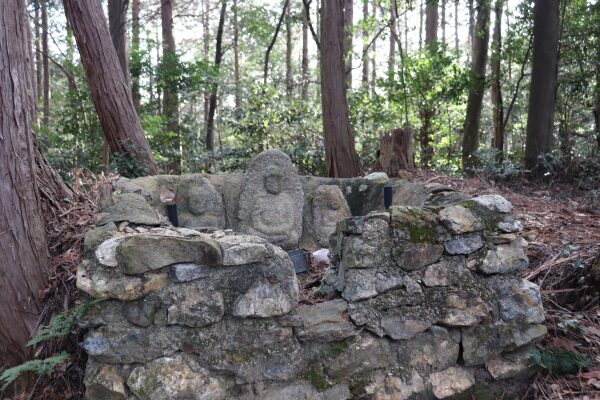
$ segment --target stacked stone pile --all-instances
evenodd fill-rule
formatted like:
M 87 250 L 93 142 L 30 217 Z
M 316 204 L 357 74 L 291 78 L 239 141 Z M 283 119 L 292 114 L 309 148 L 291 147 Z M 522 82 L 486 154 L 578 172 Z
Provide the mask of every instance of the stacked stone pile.
M 84 299 L 104 299 L 80 322 L 88 331 L 81 345 L 89 356 L 85 373 L 87 399 L 288 399 L 293 400 L 490 398 L 518 396 L 520 383 L 534 372 L 527 359 L 532 347 L 546 332 L 538 287 L 516 275 L 527 266 L 524 241 L 516 235 L 522 227 L 511 214 L 511 204 L 499 196 L 470 197 L 441 186 L 396 183 L 396 205 L 401 197 L 408 204 L 349 217 L 356 192 L 375 200 L 376 194 L 366 182 L 303 181 L 293 174 L 284 158 L 274 154 L 257 161 L 246 178 L 231 178 L 239 183 L 237 196 L 199 176 L 188 177 L 181 189 L 187 193 L 182 210 L 187 227 L 171 227 L 157 199 L 158 184 L 168 184 L 172 177 L 145 178 L 119 185 L 98 216 L 98 226 L 86 234 L 84 260 L 77 272 L 77 283 Z M 324 302 L 300 305 L 298 280 L 286 250 L 297 245 L 313 221 L 322 222 L 310 228 L 311 241 L 321 243 L 329 237 L 332 260 L 319 289 Z

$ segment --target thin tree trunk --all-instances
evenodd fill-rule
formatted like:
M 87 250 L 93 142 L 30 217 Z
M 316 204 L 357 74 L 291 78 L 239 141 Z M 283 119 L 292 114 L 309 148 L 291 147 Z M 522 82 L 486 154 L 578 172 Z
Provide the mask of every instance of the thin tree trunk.
M 372 39 L 371 52 L 371 91 L 373 95 L 375 93 L 377 77 L 377 66 L 376 62 L 377 44 L 377 38 Z M 377 0 L 371 0 L 372 10 L 371 16 L 375 21 L 377 18 Z
M 433 134 L 432 129 L 432 120 L 436 113 L 436 107 L 426 106 L 420 112 L 422 124 L 420 132 L 421 164 L 423 168 L 429 168 L 433 155 L 432 139 Z M 425 50 L 431 54 L 437 51 L 438 42 L 437 38 L 438 22 L 438 0 L 428 0 L 426 4 L 425 15 L 426 13 L 425 28 Z
M 393 1 L 390 6 L 391 12 L 390 36 L 389 41 L 389 48 L 388 71 L 388 75 L 392 81 L 394 79 L 394 75 L 396 60 L 396 42 L 398 39 L 397 25 L 396 24 L 397 20 L 396 9 L 394 6 Z
M 441 21 L 442 39 L 441 41 L 443 45 L 444 44 L 446 43 L 446 0 L 441 0 Z
M 49 56 L 48 35 L 48 0 L 41 0 L 42 37 L 42 53 L 43 75 L 43 124 L 48 130 L 50 127 L 50 98 L 51 94 L 50 89 L 50 71 L 48 54 Z
M 293 49 L 292 36 L 292 27 L 291 4 L 291 0 L 290 0 L 286 12 L 285 20 L 286 26 L 286 75 L 285 79 L 286 83 L 286 93 L 288 100 L 292 98 L 293 83 L 292 66 L 292 53 Z
M 132 56 L 131 78 L 132 82 L 132 94 L 134 106 L 137 112 L 140 113 L 141 103 L 140 83 L 141 69 L 140 38 L 140 13 L 141 9 L 140 4 L 140 0 L 132 0 L 132 19 L 131 23 L 132 29 L 132 38 L 131 42 Z
M 323 127 L 324 127 L 327 174 L 331 177 L 352 177 L 360 175 L 360 163 L 355 148 L 355 144 L 349 117 L 345 86 L 344 71 L 343 43 L 345 35 L 344 25 L 343 0 L 327 0 L 322 11 L 321 38 L 321 74 Z
M 234 54 L 234 72 L 235 94 L 235 106 L 236 110 L 241 110 L 241 83 L 240 79 L 239 40 L 239 30 L 238 7 L 238 0 L 233 0 L 233 24 L 234 36 L 233 40 Z
M 492 82 L 491 93 L 493 108 L 493 130 L 492 147 L 496 152 L 496 160 L 499 164 L 503 160 L 504 144 L 504 117 L 503 102 L 501 86 L 501 57 L 502 47 L 501 26 L 502 16 L 504 4 L 504 0 L 496 0 L 494 8 L 495 19 L 492 46 L 492 58 L 491 62 Z
M 269 62 L 270 54 L 276 42 L 283 20 L 284 20 L 289 3 L 290 0 L 284 0 L 283 8 L 281 13 L 273 35 L 271 40 L 265 52 L 263 67 L 263 84 L 266 85 L 267 83 L 269 68 Z
M 302 81 L 301 92 L 301 96 L 302 100 L 308 100 L 308 62 L 309 64 L 308 55 L 308 16 L 309 8 L 303 6 L 302 17 L 302 52 L 301 71 Z
M 206 143 L 206 149 L 210 151 L 214 151 L 214 118 L 216 110 L 217 102 L 218 84 L 213 84 L 210 97 L 207 124 Z M 221 0 L 221 8 L 219 21 L 216 39 L 215 56 L 214 64 L 217 71 L 219 71 L 223 53 L 222 46 L 222 41 L 225 21 L 225 17 L 227 1 L 225 0 Z
M 209 20 L 209 16 L 210 8 L 208 4 L 209 0 L 202 0 L 202 7 L 203 13 L 202 17 L 203 35 L 203 51 L 204 59 L 208 62 L 210 50 L 210 39 Z M 204 122 L 207 124 L 210 105 L 210 93 L 206 92 L 204 95 Z
M 491 8 L 490 5 L 490 0 L 478 0 L 478 11 L 477 16 L 475 40 L 473 48 L 473 57 L 471 69 L 471 87 L 469 91 L 464 127 L 464 132 L 462 156 L 463 168 L 467 174 L 473 173 L 476 162 L 475 156 L 479 145 L 479 129 L 483 98 L 485 87 L 485 73 L 488 54 L 489 30 L 489 24 Z
M 36 109 L 37 107 L 37 103 L 42 99 L 43 95 L 43 71 L 42 52 L 41 43 L 40 20 L 40 4 L 39 0 L 34 0 L 34 4 L 35 12 L 34 16 L 35 20 L 34 23 L 35 45 L 35 59 L 36 81 Z
M 422 51 L 423 45 L 423 29 L 424 15 L 425 9 L 424 11 L 425 6 L 424 4 L 425 0 L 421 0 L 420 6 L 419 21 L 419 51 Z
M 42 292 L 48 281 L 47 267 L 48 255 L 43 217 L 40 211 L 41 202 L 35 175 L 35 147 L 32 132 L 33 86 L 32 79 L 33 63 L 30 44 L 29 23 L 25 0 L 0 1 L 0 60 L 12 68 L 0 68 L 0 131 L 3 135 L 0 143 L 0 203 L 3 211 L 0 215 L 0 255 L 3 267 L 0 276 L 0 318 L 3 327 L 0 331 L 0 356 L 3 366 L 12 366 L 26 360 L 28 356 L 26 343 L 33 333 L 42 307 Z
M 169 156 L 170 160 L 168 168 L 176 172 L 180 171 L 182 158 L 181 137 L 179 122 L 179 103 L 175 65 L 177 61 L 176 46 L 173 31 L 173 9 L 175 5 L 175 0 L 161 0 L 160 7 L 161 16 L 163 64 L 163 114 L 167 124 L 166 130 L 175 134 L 175 140 L 170 141 L 170 149 Z
M 597 151 L 600 152 L 600 30 L 598 30 L 596 34 L 597 36 L 596 40 L 597 44 L 596 53 L 597 54 L 596 61 L 596 84 L 595 103 L 594 114 L 596 133 L 597 147 Z M 597 0 L 595 7 L 597 15 L 600 15 L 600 0 Z
M 369 0 L 363 0 L 363 17 L 362 40 L 363 45 L 362 52 L 362 77 L 361 81 L 364 88 L 368 87 L 369 81 L 369 60 L 368 51 L 369 33 L 367 28 L 365 25 L 368 20 L 369 16 Z
M 63 0 L 66 17 L 74 32 L 82 63 L 84 67 L 93 101 L 106 138 L 113 153 L 118 153 L 127 160 L 133 161 L 133 168 L 129 168 L 125 165 L 121 166 L 122 172 L 132 174 L 157 174 L 157 169 L 151 151 L 134 108 L 130 90 L 125 81 L 116 52 L 112 44 L 109 29 L 100 3 L 94 0 Z
M 525 158 L 525 167 L 529 170 L 535 170 L 538 166 L 539 156 L 550 151 L 552 137 L 554 117 L 555 93 L 556 74 L 558 57 L 559 35 L 559 0 L 537 0 L 534 9 L 532 74 L 528 113 Z
M 344 23 L 344 39 L 343 44 L 345 72 L 345 80 L 346 88 L 352 88 L 352 80 L 353 46 L 353 0 L 344 0 L 344 15 L 343 19 Z
M 459 45 L 458 24 L 458 10 L 459 0 L 455 0 L 454 13 L 454 25 L 455 45 L 455 53 L 458 58 L 458 56 L 460 51 L 459 49 Z
M 120 64 L 123 71 L 126 82 L 126 84 L 130 85 L 129 57 L 128 54 L 126 32 L 127 34 L 127 16 L 128 0 L 108 0 L 108 13 L 109 27 L 113 44 L 117 52 Z
M 468 63 L 472 63 L 473 52 L 473 48 L 475 39 L 475 29 L 476 31 L 475 22 L 475 16 L 473 4 L 474 0 L 469 0 L 468 3 L 469 25 L 469 39 L 468 43 L 469 47 L 468 52 Z

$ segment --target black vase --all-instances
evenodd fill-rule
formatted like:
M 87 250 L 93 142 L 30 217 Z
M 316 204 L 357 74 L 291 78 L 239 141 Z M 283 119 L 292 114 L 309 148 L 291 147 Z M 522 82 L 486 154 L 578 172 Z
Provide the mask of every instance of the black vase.
M 167 204 L 166 206 L 169 220 L 172 224 L 173 226 L 178 227 L 178 221 L 177 204 Z

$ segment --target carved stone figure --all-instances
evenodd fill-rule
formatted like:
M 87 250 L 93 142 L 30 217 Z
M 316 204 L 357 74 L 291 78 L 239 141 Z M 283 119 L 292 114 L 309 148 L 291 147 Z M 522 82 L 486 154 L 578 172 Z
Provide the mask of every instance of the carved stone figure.
M 315 191 L 312 205 L 313 221 L 313 226 L 315 239 L 321 246 L 326 247 L 329 245 L 329 236 L 335 232 L 338 221 L 351 217 L 351 213 L 346 200 L 340 188 L 335 185 L 319 185 Z
M 192 174 L 181 176 L 177 185 L 177 195 L 184 198 L 178 205 L 179 226 L 183 227 L 197 229 L 221 229 L 225 227 L 224 209 L 222 200 L 220 195 L 209 181 L 201 175 Z
M 267 150 L 255 157 L 250 164 L 243 186 L 240 197 L 238 219 L 239 217 L 239 230 L 244 233 L 258 236 L 287 250 L 297 247 L 302 231 L 302 212 L 304 197 L 300 180 L 294 169 L 288 156 L 279 150 Z

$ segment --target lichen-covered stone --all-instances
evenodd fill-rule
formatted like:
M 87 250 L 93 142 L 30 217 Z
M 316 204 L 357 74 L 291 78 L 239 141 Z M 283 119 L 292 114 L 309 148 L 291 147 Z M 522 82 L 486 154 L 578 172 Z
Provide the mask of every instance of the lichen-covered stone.
M 389 262 L 390 256 L 391 241 L 389 233 L 389 224 L 383 219 L 374 218 L 364 221 L 360 235 L 353 235 L 344 239 L 342 255 L 344 269 L 363 268 L 372 268 L 385 266 Z
M 481 220 L 477 217 L 468 209 L 460 205 L 455 205 L 442 209 L 439 213 L 439 217 L 440 221 L 447 230 L 454 234 L 461 234 L 484 230 L 484 226 Z
M 425 383 L 422 377 L 414 370 L 409 377 L 400 377 L 380 372 L 374 375 L 369 384 L 365 386 L 366 395 L 375 400 L 406 400 L 420 398 L 425 395 L 426 389 Z
M 495 248 L 488 250 L 484 259 L 478 267 L 478 270 L 486 274 L 496 274 L 515 273 L 524 270 L 528 264 L 528 258 L 523 248 L 524 244 L 522 239 L 518 239 L 508 244 L 502 244 L 495 246 Z
M 367 299 L 392 289 L 398 288 L 403 286 L 403 274 L 398 268 L 372 268 L 368 269 L 352 269 L 344 272 L 344 287 L 342 295 L 347 301 L 357 301 Z
M 438 399 L 444 399 L 459 395 L 465 392 L 475 384 L 475 379 L 472 373 L 467 369 L 459 367 L 452 367 L 439 372 L 432 373 L 429 378 L 433 394 Z
M 494 380 L 501 380 L 519 377 L 526 377 L 535 373 L 539 369 L 533 366 L 532 367 L 530 354 L 533 349 L 530 347 L 525 347 L 514 352 L 506 353 L 491 359 L 485 362 L 485 366 Z
M 545 318 L 538 285 L 523 279 L 515 278 L 500 281 L 498 288 L 500 312 L 503 319 L 508 322 L 515 320 L 523 321 L 527 323 L 543 323 Z
M 472 326 L 491 319 L 489 310 L 484 301 L 476 293 L 464 291 L 454 291 L 448 293 L 445 299 L 444 313 L 438 322 L 444 325 L 456 327 L 467 326 Z
M 207 179 L 198 174 L 187 174 L 180 177 L 177 181 L 177 190 L 175 194 L 184 199 L 177 206 L 179 226 L 183 227 L 198 229 L 220 229 L 225 227 L 224 208 L 221 196 Z
M 147 327 L 153 324 L 154 318 L 155 313 L 159 306 L 158 302 L 155 300 L 149 299 L 146 299 L 135 302 L 125 303 L 124 308 L 125 318 L 130 322 L 141 327 Z
M 87 231 L 84 238 L 84 249 L 85 253 L 96 250 L 99 245 L 103 242 L 109 239 L 115 235 L 118 230 L 117 226 L 112 222 L 108 223 L 100 226 L 94 227 Z
M 331 377 L 335 379 L 363 374 L 371 370 L 388 367 L 393 363 L 391 350 L 388 342 L 382 339 L 378 339 L 371 336 L 363 334 L 355 339 L 344 352 L 332 358 L 325 360 L 324 364 L 326 373 Z
M 287 250 L 297 247 L 302 231 L 302 214 L 304 199 L 301 182 L 296 173 L 288 156 L 279 150 L 268 150 L 261 153 L 252 160 L 249 166 L 240 196 L 238 217 L 239 221 L 239 230 L 244 233 L 261 237 L 271 243 L 279 246 Z
M 430 243 L 434 243 L 440 234 L 439 229 L 438 218 L 434 213 L 418 207 L 404 206 L 395 206 L 390 208 L 391 218 L 395 236 L 397 238 L 415 243 L 425 242 Z
M 126 239 L 117 247 L 117 258 L 124 273 L 129 274 L 140 274 L 148 271 L 155 270 L 177 263 L 193 263 L 205 265 L 218 265 L 222 263 L 222 255 L 217 242 L 207 237 L 169 237 L 153 235 L 144 235 L 140 234 Z
M 424 270 L 421 280 L 423 284 L 429 287 L 438 286 L 447 286 L 456 284 L 462 280 L 467 272 L 464 264 L 464 260 L 457 259 L 457 260 L 444 261 L 427 266 Z
M 167 400 L 184 397 L 191 400 L 224 400 L 226 396 L 226 391 L 231 384 L 223 379 L 215 376 L 201 366 L 191 357 L 179 354 L 173 356 L 160 358 L 142 366 L 135 367 L 127 379 L 128 386 L 139 399 Z
M 99 368 L 97 372 L 92 377 L 86 377 L 86 399 L 91 400 L 125 400 L 128 398 L 123 377 L 119 374 L 114 366 L 104 366 Z
M 425 320 L 414 319 L 398 316 L 386 316 L 381 318 L 381 325 L 386 335 L 395 340 L 410 339 L 419 333 L 424 331 L 431 327 L 432 323 L 431 321 Z
M 441 244 L 419 243 L 406 243 L 405 245 L 396 247 L 392 250 L 393 258 L 399 267 L 407 271 L 413 271 L 436 262 L 443 256 L 444 248 Z
M 266 279 L 260 279 L 253 284 L 248 291 L 236 300 L 233 310 L 233 315 L 240 317 L 260 317 L 264 318 L 283 315 L 291 311 L 294 306 L 298 303 L 298 292 L 285 292 L 279 282 L 271 282 Z
M 118 246 L 127 236 L 117 236 L 111 238 L 104 241 L 96 248 L 95 253 L 96 258 L 100 264 L 105 266 L 112 267 L 117 267 L 118 265 L 116 254 L 116 250 Z
M 466 255 L 474 252 L 482 248 L 484 244 L 480 234 L 476 233 L 469 234 L 453 236 L 448 240 L 444 243 L 444 247 L 447 253 L 451 255 Z
M 170 325 L 174 324 L 192 327 L 200 327 L 215 323 L 223 317 L 224 313 L 224 306 L 223 295 L 217 291 L 212 292 L 206 291 L 202 291 L 195 287 L 189 286 L 177 295 L 172 304 L 168 307 L 167 316 L 167 323 Z
M 236 400 L 327 400 L 348 400 L 353 398 L 347 384 L 338 384 L 321 391 L 308 381 L 299 381 L 297 382 L 290 382 L 286 384 L 270 384 L 266 388 L 262 385 L 243 395 L 235 395 Z
M 458 361 L 460 349 L 459 343 L 454 340 L 446 329 L 434 325 L 429 331 L 417 334 L 412 340 L 403 342 L 399 346 L 398 353 L 399 359 L 412 367 L 422 371 L 439 371 L 447 368 L 453 365 Z
M 338 299 L 312 305 L 306 305 L 298 307 L 297 312 L 302 324 L 294 330 L 297 336 L 300 340 L 309 341 L 321 341 L 325 342 L 338 341 L 352 336 L 356 336 L 359 332 L 355 328 L 348 320 L 345 314 L 348 308 L 348 304 L 343 299 Z
M 169 274 L 172 281 L 177 283 L 193 281 L 194 280 L 207 278 L 210 274 L 212 267 L 210 267 L 193 263 L 179 263 L 171 265 Z
M 523 230 L 523 225 L 521 221 L 517 220 L 514 216 L 510 215 L 506 215 L 502 221 L 498 223 L 498 228 L 501 232 L 508 233 L 512 233 L 519 232 Z
M 161 220 L 157 212 L 148 204 L 143 196 L 133 193 L 124 193 L 116 197 L 115 203 L 109 206 L 104 212 L 104 217 L 98 223 L 98 225 L 103 225 L 113 221 L 115 223 L 123 221 L 127 221 L 131 223 L 143 225 L 152 225 L 150 226 L 160 225 Z
M 488 209 L 488 210 L 503 213 L 510 213 L 512 210 L 512 204 L 507 200 L 503 197 L 499 195 L 483 195 L 473 198 L 474 202 Z
M 256 237 L 244 235 L 227 235 L 217 239 L 223 255 L 223 259 L 222 264 L 226 266 L 243 265 L 261 262 L 270 254 L 266 244 L 267 242 L 263 239 Z

